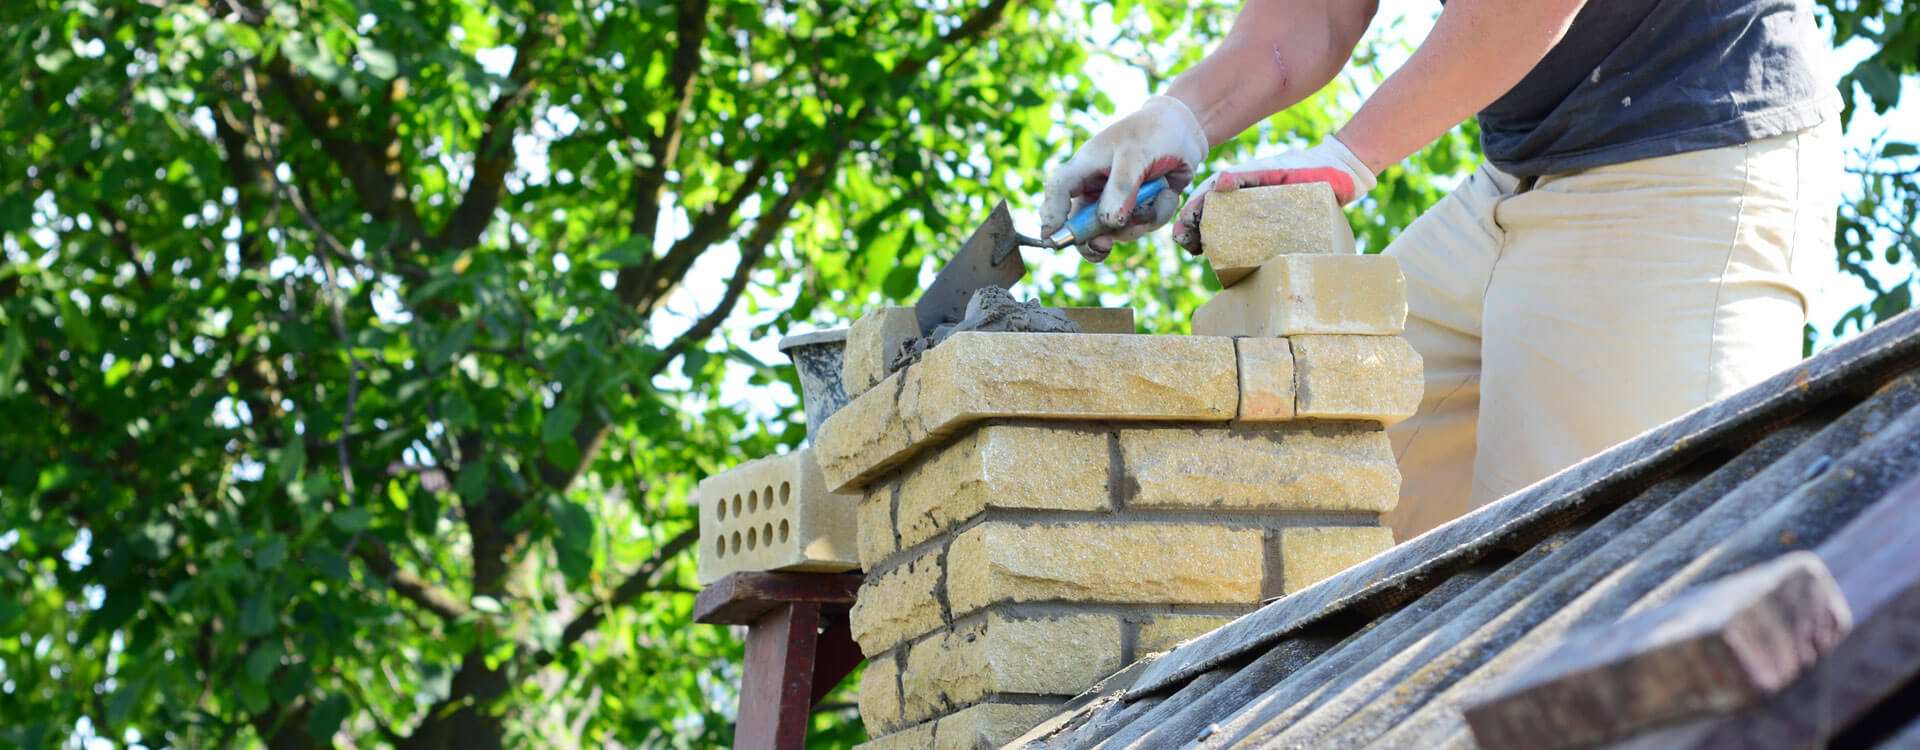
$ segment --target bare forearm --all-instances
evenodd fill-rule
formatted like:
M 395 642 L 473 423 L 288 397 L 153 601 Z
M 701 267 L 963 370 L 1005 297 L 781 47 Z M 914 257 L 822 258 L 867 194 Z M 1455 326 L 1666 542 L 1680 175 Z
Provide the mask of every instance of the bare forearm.
M 1377 0 L 1248 0 L 1221 46 L 1176 78 L 1167 93 L 1185 103 L 1202 123 L 1209 145 L 1217 145 L 1263 119 L 1297 103 L 1327 84 L 1344 66 L 1377 8 Z
M 1416 152 L 1508 91 L 1526 75 L 1561 38 L 1586 0 L 1450 0 L 1427 38 L 1404 66 L 1389 77 L 1336 136 L 1376 173 Z

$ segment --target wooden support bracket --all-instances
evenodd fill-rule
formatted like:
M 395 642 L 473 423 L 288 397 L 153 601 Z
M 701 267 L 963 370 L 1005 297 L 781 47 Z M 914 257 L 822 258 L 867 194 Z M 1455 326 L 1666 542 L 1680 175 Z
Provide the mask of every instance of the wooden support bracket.
M 693 613 L 696 623 L 748 626 L 743 680 L 734 747 L 740 749 L 800 750 L 804 748 L 810 709 L 865 659 L 851 638 L 847 615 L 863 577 L 858 574 L 811 574 L 742 572 L 729 575 L 698 593 Z

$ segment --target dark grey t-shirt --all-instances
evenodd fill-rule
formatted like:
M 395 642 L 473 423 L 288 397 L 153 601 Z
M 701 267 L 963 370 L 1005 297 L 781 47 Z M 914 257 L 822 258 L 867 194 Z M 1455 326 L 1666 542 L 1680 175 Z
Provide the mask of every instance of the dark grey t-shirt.
M 1479 114 L 1484 153 L 1497 167 L 1517 176 L 1537 176 L 1735 144 L 1812 127 L 1835 110 L 1838 95 L 1814 62 L 1822 47 L 1807 0 L 1592 0 L 1583 7 L 1565 36 L 1521 82 Z

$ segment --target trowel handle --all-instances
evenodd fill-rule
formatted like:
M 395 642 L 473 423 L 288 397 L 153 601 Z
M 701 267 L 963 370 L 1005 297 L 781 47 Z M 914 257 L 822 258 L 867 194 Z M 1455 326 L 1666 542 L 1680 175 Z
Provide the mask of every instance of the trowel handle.
M 1098 218 L 1098 202 L 1094 201 L 1073 214 L 1065 226 L 1046 237 L 1050 245 L 1057 247 L 1082 244 L 1096 237 L 1109 233 L 1117 228 L 1105 226 Z M 1134 202 L 1136 207 L 1154 199 L 1168 188 L 1168 182 L 1164 176 L 1141 185 Z

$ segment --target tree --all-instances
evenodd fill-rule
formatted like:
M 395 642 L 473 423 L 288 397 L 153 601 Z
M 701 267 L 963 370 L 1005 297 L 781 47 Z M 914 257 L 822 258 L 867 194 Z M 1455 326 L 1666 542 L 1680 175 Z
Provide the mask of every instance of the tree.
M 694 521 L 687 494 L 700 478 L 803 439 L 791 370 L 755 359 L 743 343 L 779 332 L 840 325 L 877 303 L 912 300 L 934 266 L 1000 198 L 1031 205 L 1047 166 L 1088 133 L 1073 113 L 1112 110 L 1080 71 L 1095 55 L 1120 54 L 1152 74 L 1177 69 L 1223 32 L 1235 2 L 1059 7 L 1045 1 L 585 3 L 355 0 L 19 0 L 0 7 L 0 140 L 0 500 L 0 743 L 33 749 L 85 735 L 153 746 L 707 746 L 728 743 L 739 647 L 734 633 L 690 624 Z M 1134 305 L 1148 331 L 1179 331 L 1212 282 L 1163 245 L 1031 284 L 1050 303 Z M 1477 154 L 1471 124 L 1400 167 L 1353 214 L 1363 244 L 1374 251 L 1441 194 L 1441 182 Z M 1274 142 L 1311 142 L 1331 130 L 1362 80 L 1349 79 L 1215 152 L 1221 164 Z M 862 736 L 843 689 L 815 725 L 822 744 L 849 744 Z M 1354 76 L 1378 76 L 1377 47 L 1366 48 Z M 737 399 L 742 386 L 776 396 L 757 405 Z
M 35 0 L 0 8 L 5 76 L 0 222 L 7 264 L 0 276 L 0 550 L 0 727 L 8 745 L 43 747 L 75 732 L 158 745 L 489 747 L 553 744 L 704 746 L 728 741 L 734 636 L 688 623 L 695 531 L 686 493 L 700 477 L 799 439 L 796 421 L 754 425 L 717 395 L 729 363 L 746 365 L 760 383 L 792 377 L 708 342 L 756 287 L 800 290 L 782 321 L 843 317 L 885 292 L 909 294 L 926 248 L 951 242 L 1000 186 L 1037 181 L 1049 99 L 1087 107 L 1088 87 L 1057 85 L 1084 53 L 1055 43 L 1048 5 L 989 0 L 960 3 L 402 3 L 385 0 L 148 2 Z M 713 287 L 718 303 L 679 320 L 676 289 Z M 857 738 L 843 709 L 823 729 Z
M 1861 330 L 1912 307 L 1913 290 L 1920 282 L 1920 236 L 1913 230 L 1920 217 L 1920 154 L 1914 143 L 1891 140 L 1884 132 L 1874 139 L 1873 145 L 1849 156 L 1847 170 L 1859 182 L 1848 192 L 1839 213 L 1836 243 L 1841 269 L 1861 280 L 1873 298 L 1847 312 L 1833 328 L 1832 335 Z M 1868 106 L 1883 116 L 1898 105 L 1903 85 L 1920 79 L 1920 0 L 1820 0 L 1819 7 L 1836 47 L 1861 39 L 1878 47 L 1841 78 L 1839 87 L 1843 100 L 1842 123 L 1852 130 L 1856 111 Z M 1877 259 L 1885 264 L 1879 274 L 1871 265 Z

